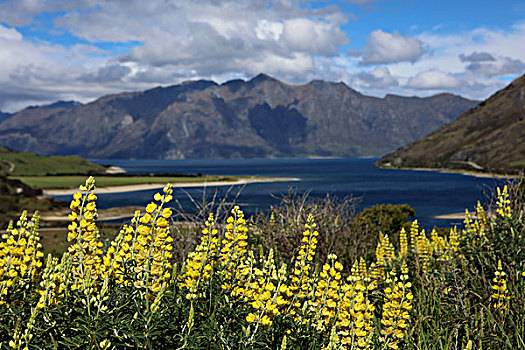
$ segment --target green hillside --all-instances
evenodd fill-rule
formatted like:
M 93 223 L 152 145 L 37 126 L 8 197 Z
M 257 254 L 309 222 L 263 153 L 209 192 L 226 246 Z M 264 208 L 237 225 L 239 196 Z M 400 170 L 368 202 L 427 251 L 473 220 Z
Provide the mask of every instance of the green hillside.
M 49 175 L 72 174 L 100 174 L 105 173 L 105 167 L 90 162 L 78 156 L 40 156 L 34 153 L 26 153 L 16 152 L 0 146 L 0 168 L 3 173 L 15 176 L 30 176 Z
M 516 79 L 509 85 L 475 107 L 464 112 L 453 122 L 444 126 L 427 136 L 405 146 L 383 157 L 379 162 L 380 166 L 393 167 L 413 167 L 436 168 L 461 169 L 495 173 L 518 173 L 525 168 L 525 75 Z
M 30 211 L 51 211 L 67 207 L 67 203 L 56 201 L 54 199 L 42 196 L 42 190 L 34 188 L 19 180 L 26 176 L 42 176 L 68 174 L 81 174 L 84 176 L 90 174 L 102 174 L 106 171 L 105 167 L 90 162 L 78 156 L 51 156 L 53 157 L 42 156 L 32 153 L 19 153 L 0 146 L 0 224 L 2 228 L 5 228 L 9 220 L 14 220 L 24 208 Z

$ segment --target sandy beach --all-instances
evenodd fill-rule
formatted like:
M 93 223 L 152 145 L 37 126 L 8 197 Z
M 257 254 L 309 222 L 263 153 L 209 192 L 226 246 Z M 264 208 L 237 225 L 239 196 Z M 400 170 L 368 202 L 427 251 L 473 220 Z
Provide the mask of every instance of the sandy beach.
M 301 180 L 298 178 L 283 178 L 273 177 L 271 178 L 242 178 L 236 181 L 221 181 L 199 182 L 174 183 L 171 185 L 175 188 L 204 187 L 233 186 L 255 183 L 280 182 L 299 181 Z M 139 191 L 161 189 L 167 184 L 163 183 L 154 183 L 152 184 L 140 184 L 134 185 L 112 186 L 96 188 L 94 192 L 98 194 L 111 193 L 119 193 Z M 71 195 L 79 190 L 75 188 L 70 189 L 51 189 L 43 191 L 45 195 L 55 196 L 58 195 Z

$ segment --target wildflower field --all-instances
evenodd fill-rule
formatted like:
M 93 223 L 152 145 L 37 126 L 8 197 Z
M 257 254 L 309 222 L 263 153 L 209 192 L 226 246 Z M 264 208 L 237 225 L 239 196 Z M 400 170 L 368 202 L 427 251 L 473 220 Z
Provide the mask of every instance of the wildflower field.
M 525 349 L 525 235 L 520 193 L 505 187 L 497 192 L 492 205 L 477 205 L 472 216 L 467 212 L 464 228 L 426 232 L 415 221 L 395 232 L 368 232 L 374 236 L 374 247 L 333 234 L 347 224 L 336 212 L 327 214 L 324 206 L 301 206 L 296 221 L 302 220 L 299 234 L 293 234 L 295 222 L 288 222 L 280 210 L 273 210 L 264 223 L 247 219 L 236 205 L 225 218 L 210 214 L 202 225 L 185 225 L 187 231 L 198 230 L 197 242 L 181 242 L 172 219 L 172 188 L 168 185 L 109 242 L 101 239 L 96 223 L 97 216 L 94 178 L 89 178 L 72 198 L 67 237 L 69 250 L 60 257 L 44 256 L 39 239 L 39 220 L 37 212 L 30 219 L 25 211 L 17 222 L 9 225 L 0 243 L 0 349 L 488 349 Z M 184 246 L 190 253 L 182 255 L 179 248 Z M 283 239 L 271 241 L 277 235 Z

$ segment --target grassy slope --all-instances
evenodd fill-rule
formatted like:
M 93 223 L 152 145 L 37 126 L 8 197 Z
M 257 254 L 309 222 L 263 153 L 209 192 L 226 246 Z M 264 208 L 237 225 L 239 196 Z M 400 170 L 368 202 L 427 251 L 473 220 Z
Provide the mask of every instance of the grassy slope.
M 22 210 L 27 210 L 31 214 L 35 211 L 53 211 L 68 207 L 68 203 L 56 201 L 54 199 L 40 196 L 41 191 L 35 190 L 31 188 L 24 182 L 17 181 L 17 177 L 21 175 L 38 175 L 43 176 L 47 174 L 101 174 L 105 173 L 105 167 L 90 162 L 78 156 L 61 156 L 45 157 L 32 153 L 23 153 L 15 152 L 0 146 L 0 228 L 5 228 L 10 220 L 17 220 Z M 76 185 L 84 182 L 86 176 L 78 176 L 83 179 L 79 181 Z M 3 176 L 9 174 L 9 178 Z
M 525 168 L 525 75 L 513 81 L 509 86 L 495 94 L 478 106 L 465 112 L 455 121 L 439 129 L 435 132 L 396 151 L 382 158 L 379 163 L 383 166 L 437 168 L 466 169 L 488 172 L 505 173 L 516 173 Z M 482 168 L 478 169 L 476 165 Z
M 27 210 L 30 216 L 35 211 L 51 211 L 60 210 L 68 207 L 68 203 L 64 202 L 56 201 L 54 199 L 40 196 L 41 191 L 35 190 L 29 187 L 25 182 L 21 182 L 16 179 L 21 175 L 36 175 L 43 176 L 47 174 L 101 174 L 105 173 L 105 167 L 90 162 L 78 156 L 61 156 L 45 157 L 32 153 L 25 153 L 15 152 L 0 146 L 0 174 L 9 175 L 9 179 L 2 175 L 0 177 L 0 228 L 4 229 L 10 220 L 17 220 L 20 214 L 23 210 Z M 81 179 L 76 185 L 84 182 L 86 176 L 79 176 Z
M 37 176 L 46 175 L 71 174 L 99 174 L 105 172 L 105 167 L 90 162 L 78 156 L 56 156 L 48 157 L 42 156 L 32 153 L 24 153 L 14 152 L 0 146 L 0 168 L 9 173 L 10 164 L 14 164 L 14 170 L 9 174 L 14 176 L 27 175 Z
M 213 176 L 180 177 L 158 176 L 95 176 L 97 187 L 133 185 L 138 184 L 177 183 L 221 181 L 232 181 L 238 179 L 237 177 Z M 18 179 L 30 186 L 36 188 L 56 189 L 69 188 L 75 188 L 84 183 L 86 178 L 85 176 L 19 176 L 14 178 Z

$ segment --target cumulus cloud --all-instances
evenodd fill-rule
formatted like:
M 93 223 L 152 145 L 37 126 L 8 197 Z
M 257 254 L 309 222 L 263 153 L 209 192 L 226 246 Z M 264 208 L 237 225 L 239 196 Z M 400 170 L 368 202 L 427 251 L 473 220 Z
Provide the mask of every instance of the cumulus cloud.
M 311 53 L 317 55 L 337 55 L 339 47 L 347 43 L 348 39 L 345 33 L 331 23 L 303 18 L 289 20 L 284 22 L 282 37 L 283 45 L 298 51 Z
M 369 87 L 376 88 L 388 88 L 395 87 L 399 85 L 397 78 L 393 76 L 388 68 L 384 67 L 377 67 L 375 69 L 358 73 L 357 76 L 363 83 Z
M 508 84 L 512 78 L 522 74 L 525 70 L 523 66 L 525 62 L 525 51 L 518 43 L 525 42 L 525 21 L 507 28 L 491 29 L 480 27 L 467 31 L 442 33 L 434 31 L 423 32 L 414 36 L 422 42 L 425 48 L 430 54 L 423 55 L 417 62 L 399 62 L 388 66 L 393 76 L 397 77 L 400 85 L 393 93 L 423 96 L 441 91 L 445 91 L 461 95 L 473 99 L 483 100 Z M 426 72 L 441 71 L 433 77 Z
M 11 26 L 23 26 L 31 24 L 35 15 L 44 12 L 55 12 L 62 11 L 79 10 L 93 6 L 96 0 L 70 0 L 66 1 L 56 0 L 6 0 L 0 3 L 0 21 Z
M 521 74 L 525 72 L 525 63 L 517 59 L 513 59 L 509 57 L 498 57 L 498 59 L 494 59 L 493 62 L 479 61 L 475 61 L 467 65 L 466 69 L 471 72 L 477 74 L 488 76 L 499 76 Z
M 161 0 L 148 1 L 147 6 L 140 0 L 117 0 L 102 4 L 88 13 L 81 12 L 69 13 L 55 21 L 57 26 L 66 28 L 80 38 L 91 41 L 105 40 L 119 42 L 140 42 L 128 52 L 117 59 L 122 63 L 133 63 L 141 66 L 140 75 L 145 76 L 147 70 L 154 71 L 155 67 L 179 70 L 187 69 L 188 76 L 201 76 L 239 72 L 239 67 L 254 65 L 269 67 L 269 72 L 283 71 L 284 67 L 290 67 L 294 73 L 298 70 L 293 65 L 271 66 L 275 63 L 295 61 L 304 62 L 303 55 L 336 56 L 340 47 L 348 42 L 348 36 L 339 28 L 347 19 L 338 8 L 329 6 L 318 9 L 303 8 L 296 1 L 274 1 L 271 11 L 265 2 L 224 0 L 211 2 L 183 0 L 170 5 Z M 268 62 L 260 64 L 266 57 Z
M 18 41 L 22 40 L 22 36 L 16 29 L 12 28 L 8 28 L 0 24 L 0 40 L 5 41 Z
M 19 110 L 29 105 L 47 104 L 59 100 L 77 100 L 86 101 L 117 90 L 127 90 L 126 84 L 122 83 L 117 86 L 94 81 L 88 84 L 80 78 L 98 71 L 100 67 L 105 67 L 106 59 L 104 51 L 94 46 L 84 44 L 72 46 L 68 49 L 62 46 L 42 41 L 33 41 L 25 40 L 22 34 L 14 28 L 9 28 L 0 24 L 0 88 L 0 110 L 12 112 Z
M 85 74 L 80 76 L 79 79 L 85 82 L 96 82 L 100 83 L 120 81 L 125 77 L 131 72 L 131 68 L 129 67 L 118 64 L 112 64 L 112 65 L 101 67 L 97 69 L 96 73 L 91 73 Z
M 474 98 L 484 98 L 506 84 L 500 78 L 524 72 L 525 53 L 518 43 L 525 42 L 525 22 L 506 29 L 479 28 L 461 33 L 441 34 L 435 31 L 403 35 L 398 32 L 372 31 L 363 47 L 347 46 L 351 38 L 342 28 L 353 15 L 325 0 L 317 1 L 316 7 L 299 0 L 254 1 L 250 0 L 150 0 L 146 2 L 142 0 L 0 0 L 0 110 L 12 111 L 30 104 L 48 103 L 60 99 L 86 102 L 103 94 L 146 89 L 154 86 L 175 84 L 190 79 L 212 79 L 220 83 L 232 78 L 248 79 L 262 71 L 290 83 L 304 83 L 312 79 L 344 81 L 364 93 L 382 96 L 387 93 L 424 95 L 446 90 Z M 52 38 L 65 33 L 74 43 L 62 44 Z M 347 2 L 373 6 L 373 0 L 342 0 Z M 25 37 L 43 30 L 48 32 L 41 36 Z
M 461 54 L 460 53 L 459 57 L 462 62 L 478 62 L 495 61 L 495 59 L 490 53 L 484 52 L 474 52 L 469 55 Z
M 305 7 L 298 1 L 273 1 L 270 8 L 267 1 L 231 0 L 210 1 L 200 0 L 182 0 L 175 2 L 160 0 L 115 0 L 111 1 L 89 0 L 8 0 L 0 3 L 0 22 L 9 26 L 0 25 L 0 62 L 3 68 L 0 72 L 0 91 L 18 91 L 14 85 L 29 84 L 36 89 L 42 89 L 42 101 L 49 97 L 48 91 L 56 91 L 56 98 L 64 98 L 66 91 L 76 94 L 73 99 L 84 101 L 90 96 L 125 90 L 137 90 L 161 84 L 175 84 L 187 79 L 207 78 L 248 77 L 263 72 L 296 81 L 312 76 L 317 69 L 324 71 L 326 57 L 331 60 L 338 57 L 340 47 L 350 40 L 340 28 L 348 19 L 337 6 Z M 31 24 L 35 16 L 44 12 L 54 14 L 53 27 L 47 30 L 59 33 L 66 32 L 84 42 L 70 47 L 62 47 L 43 41 L 29 41 L 14 28 Z M 128 49 L 123 53 L 103 50 L 99 47 L 111 47 L 114 42 Z M 14 106 L 0 100 L 0 108 L 13 110 Z M 86 93 L 79 93 L 82 86 Z
M 420 73 L 413 77 L 408 80 L 407 87 L 414 89 L 429 90 L 455 89 L 459 88 L 461 84 L 460 80 L 450 74 L 440 71 L 435 70 L 433 71 L 428 71 Z
M 361 65 L 366 65 L 392 63 L 405 61 L 416 62 L 425 52 L 423 44 L 420 40 L 412 37 L 404 37 L 398 32 L 388 33 L 381 30 L 376 30 L 370 33 L 367 43 L 363 49 Z
M 278 41 L 281 36 L 283 32 L 283 23 L 276 21 L 271 22 L 263 19 L 257 22 L 257 25 L 255 29 L 256 37 L 260 40 L 269 40 Z

